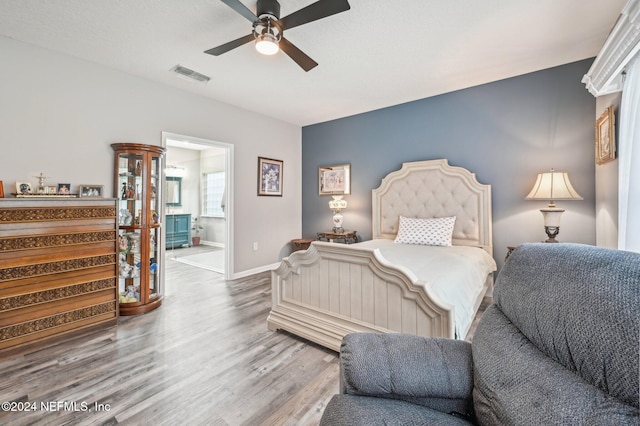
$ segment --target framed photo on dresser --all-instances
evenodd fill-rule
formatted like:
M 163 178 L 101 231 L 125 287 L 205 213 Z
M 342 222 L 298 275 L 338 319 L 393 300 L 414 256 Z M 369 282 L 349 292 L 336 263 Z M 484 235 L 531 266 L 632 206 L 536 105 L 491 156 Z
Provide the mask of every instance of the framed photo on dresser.
M 71 184 L 69 183 L 58 183 L 57 185 L 58 195 L 68 195 L 72 192 L 70 190 L 71 188 Z
M 16 182 L 16 193 L 20 195 L 27 195 L 32 194 L 32 188 L 31 183 L 27 182 Z
M 103 197 L 103 185 L 83 185 L 85 184 L 79 186 L 78 196 L 86 198 L 86 197 L 99 198 Z

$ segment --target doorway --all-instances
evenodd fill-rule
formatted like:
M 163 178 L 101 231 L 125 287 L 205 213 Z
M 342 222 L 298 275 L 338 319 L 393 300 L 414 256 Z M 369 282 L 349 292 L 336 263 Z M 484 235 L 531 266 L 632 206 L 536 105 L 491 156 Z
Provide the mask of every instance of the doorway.
M 165 258 L 179 261 L 219 273 L 227 280 L 232 272 L 233 234 L 232 230 L 233 206 L 233 144 L 166 132 L 162 132 L 162 146 L 167 149 L 164 180 L 165 206 L 162 213 L 162 220 L 165 225 L 165 243 L 163 247 Z

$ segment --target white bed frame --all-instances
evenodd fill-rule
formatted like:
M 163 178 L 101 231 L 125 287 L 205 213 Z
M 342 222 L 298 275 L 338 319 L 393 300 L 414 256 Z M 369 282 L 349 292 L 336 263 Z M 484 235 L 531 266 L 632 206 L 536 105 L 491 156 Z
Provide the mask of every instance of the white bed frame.
M 423 336 L 455 338 L 454 308 L 428 291 L 412 272 L 403 267 L 391 264 L 377 250 L 350 245 L 314 241 L 308 250 L 296 252 L 284 259 L 272 273 L 272 293 L 273 305 L 267 321 L 269 330 L 282 329 L 339 352 L 342 337 L 352 332 L 409 333 Z M 402 169 L 387 175 L 372 195 L 373 227 L 373 238 L 395 239 L 400 216 L 421 218 L 456 216 L 452 244 L 482 247 L 493 256 L 492 238 L 491 187 L 479 183 L 474 174 L 463 168 L 450 166 L 446 159 L 403 163 Z M 475 304 L 476 312 L 485 294 L 492 289 L 493 274 L 488 275 L 482 291 Z

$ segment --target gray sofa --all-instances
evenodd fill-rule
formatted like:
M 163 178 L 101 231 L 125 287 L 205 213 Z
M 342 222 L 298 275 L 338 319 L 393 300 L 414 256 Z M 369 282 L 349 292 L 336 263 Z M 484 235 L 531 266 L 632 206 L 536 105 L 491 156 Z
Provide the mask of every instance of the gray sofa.
M 496 279 L 494 302 L 483 314 L 471 344 L 464 341 L 422 338 L 410 335 L 357 333 L 345 336 L 341 349 L 341 394 L 334 396 L 323 413 L 321 425 L 410 425 L 437 424 L 528 425 L 639 425 L 640 254 L 575 244 L 524 244 L 514 251 Z

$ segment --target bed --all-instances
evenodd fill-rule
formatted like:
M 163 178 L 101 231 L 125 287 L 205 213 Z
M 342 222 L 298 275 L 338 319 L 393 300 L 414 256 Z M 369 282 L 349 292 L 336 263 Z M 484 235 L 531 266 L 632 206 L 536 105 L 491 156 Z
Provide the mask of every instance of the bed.
M 429 337 L 464 338 L 484 296 L 492 291 L 493 275 L 497 265 L 493 259 L 491 203 L 491 187 L 478 182 L 474 174 L 464 168 L 451 166 L 445 159 L 403 163 L 401 169 L 388 174 L 372 193 L 372 240 L 350 245 L 316 241 L 306 250 L 295 252 L 283 260 L 272 273 L 272 307 L 267 322 L 269 330 L 284 330 L 339 352 L 342 337 L 352 332 L 407 333 Z M 418 222 L 455 217 L 449 236 L 451 247 L 395 243 L 407 236 L 406 218 L 419 218 Z M 476 271 L 467 273 L 462 264 L 469 264 Z

